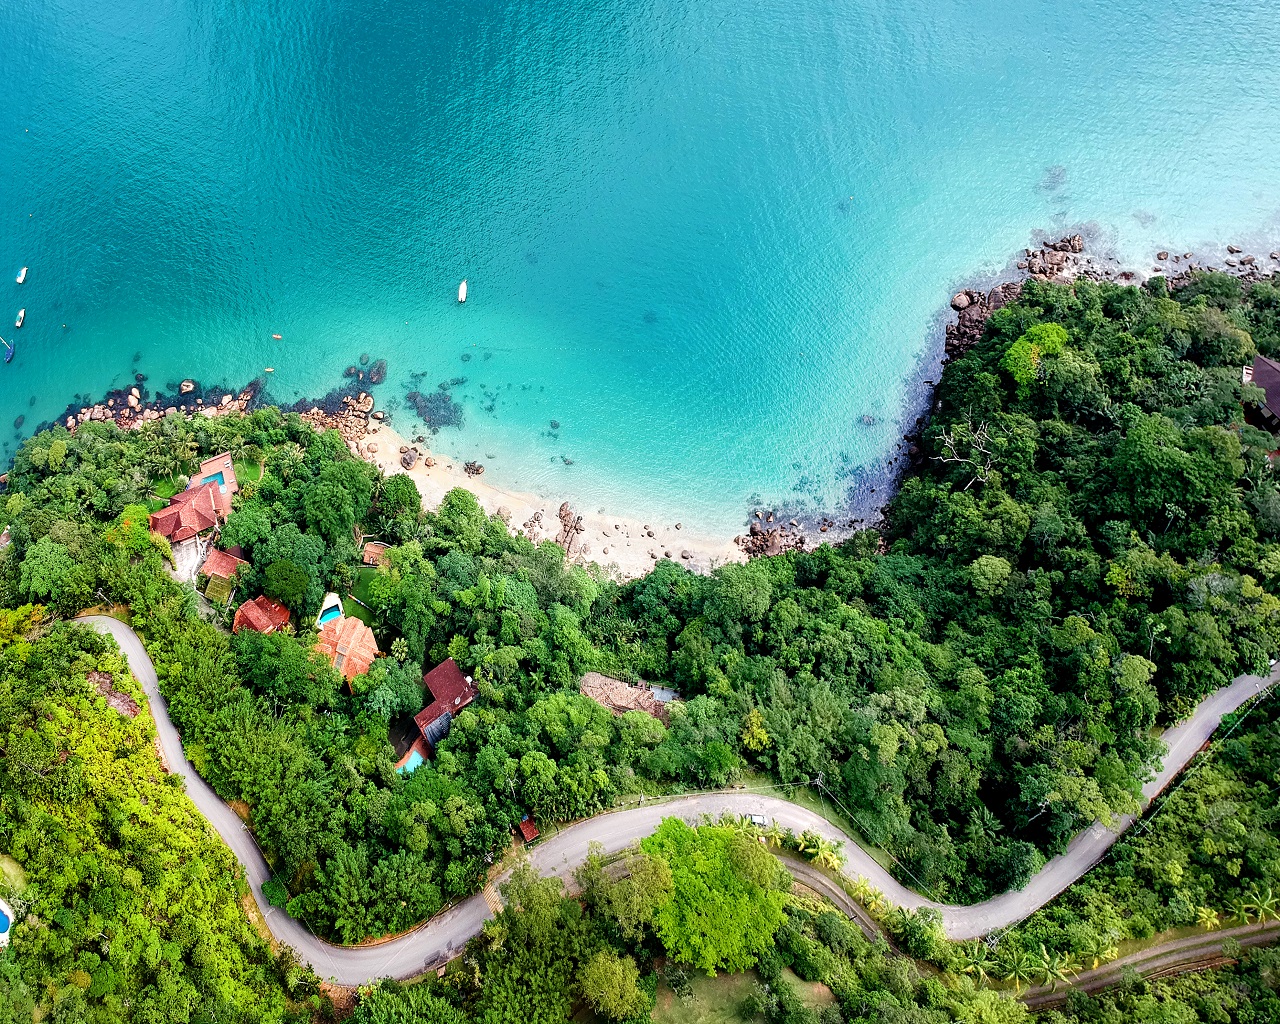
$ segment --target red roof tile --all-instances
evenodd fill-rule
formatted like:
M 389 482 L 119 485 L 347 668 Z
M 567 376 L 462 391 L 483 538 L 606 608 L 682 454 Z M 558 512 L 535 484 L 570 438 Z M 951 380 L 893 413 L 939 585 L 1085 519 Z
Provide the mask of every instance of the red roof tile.
M 477 691 L 451 657 L 424 675 L 424 681 L 433 697 L 433 702 L 415 716 L 415 723 L 425 736 L 428 727 L 445 712 L 455 714 L 473 701 Z
M 245 566 L 249 563 L 228 553 L 212 547 L 200 571 L 207 576 L 231 580 L 240 566 Z
M 351 681 L 355 676 L 366 673 L 379 652 L 373 631 L 360 620 L 353 617 L 339 616 L 325 623 L 321 628 L 316 648 L 326 655 L 346 680 Z
M 172 498 L 168 507 L 149 516 L 149 528 L 176 543 L 186 540 L 215 527 L 220 519 L 226 516 L 219 504 L 219 492 L 216 484 L 209 483 L 180 493 Z
M 540 834 L 533 820 L 530 816 L 526 815 L 520 822 L 518 826 L 519 831 L 526 843 L 531 842 L 539 836 Z
M 387 564 L 388 560 L 385 554 L 388 546 L 382 543 L 370 541 L 364 545 L 362 558 L 364 565 L 373 566 Z
M 245 628 L 264 634 L 270 634 L 286 625 L 291 617 L 287 608 L 264 595 L 260 595 L 252 601 L 244 602 L 237 610 L 233 623 L 233 631 L 237 632 Z

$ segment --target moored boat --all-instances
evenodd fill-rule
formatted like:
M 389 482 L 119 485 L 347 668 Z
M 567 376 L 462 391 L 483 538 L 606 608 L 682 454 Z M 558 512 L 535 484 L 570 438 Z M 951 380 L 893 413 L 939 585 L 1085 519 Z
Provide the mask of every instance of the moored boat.
M 463 279 L 459 285 L 458 294 L 458 303 L 466 303 L 468 287 L 466 279 Z
M 0 344 L 4 345 L 6 349 L 3 362 L 7 364 L 12 360 L 15 346 L 7 342 L 2 338 L 0 338 Z
M 18 314 L 15 323 L 15 328 L 21 328 L 25 317 L 25 308 L 21 308 Z
M 16 284 L 24 284 L 28 271 L 28 267 L 22 267 L 16 279 Z

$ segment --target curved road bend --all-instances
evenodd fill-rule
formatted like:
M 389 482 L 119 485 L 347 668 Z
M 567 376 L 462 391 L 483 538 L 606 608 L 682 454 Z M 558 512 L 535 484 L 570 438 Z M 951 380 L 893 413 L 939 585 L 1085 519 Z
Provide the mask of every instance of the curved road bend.
M 1024 919 L 1095 865 L 1134 818 L 1121 817 L 1113 830 L 1096 823 L 1073 840 L 1066 851 L 1048 862 L 1025 887 L 969 907 L 938 904 L 904 887 L 849 837 L 816 813 L 778 798 L 743 791 L 694 795 L 605 813 L 566 828 L 530 851 L 529 860 L 541 874 L 567 876 L 585 859 L 590 843 L 598 842 L 611 854 L 654 832 L 664 817 L 677 816 L 693 822 L 705 815 L 769 814 L 782 827 L 817 833 L 844 846 L 847 874 L 864 877 L 891 901 L 908 908 L 932 907 L 940 911 L 946 933 L 955 940 L 976 937 Z M 410 977 L 458 952 L 493 914 L 479 893 L 396 939 L 374 946 L 342 947 L 318 939 L 299 922 L 270 906 L 260 891 L 270 872 L 249 830 L 188 763 L 160 692 L 155 667 L 135 633 L 121 621 L 105 616 L 86 616 L 79 620 L 114 636 L 149 699 L 158 734 L 172 771 L 185 774 L 189 796 L 241 862 L 273 936 L 292 947 L 322 975 L 344 985 L 358 985 L 380 977 Z M 1280 679 L 1279 666 L 1267 677 L 1243 676 L 1201 701 L 1190 718 L 1162 734 L 1169 749 L 1163 770 L 1142 789 L 1147 802 L 1167 785 L 1218 727 L 1222 718 Z

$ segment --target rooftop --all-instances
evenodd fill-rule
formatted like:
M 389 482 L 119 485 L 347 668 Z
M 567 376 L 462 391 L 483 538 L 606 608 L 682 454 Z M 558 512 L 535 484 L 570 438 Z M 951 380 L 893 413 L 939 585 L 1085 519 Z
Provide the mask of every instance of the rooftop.
M 317 649 L 327 656 L 337 670 L 349 682 L 357 676 L 366 673 L 379 653 L 377 643 L 372 630 L 361 621 L 355 617 L 338 616 L 324 623 L 320 630 Z
M 525 815 L 519 823 L 518 828 L 520 834 L 526 843 L 531 842 L 538 837 L 540 833 L 533 820 L 529 815 Z
M 202 462 L 198 470 L 191 478 L 190 486 L 196 486 L 209 481 L 219 484 L 220 490 L 226 497 L 229 506 L 231 497 L 238 493 L 239 487 L 231 455 L 225 452 Z
M 1252 383 L 1264 391 L 1266 398 L 1262 406 L 1263 412 L 1273 417 L 1280 418 L 1280 363 L 1258 354 L 1253 362 L 1251 378 Z
M 428 734 L 429 727 L 446 714 L 452 716 L 471 703 L 477 694 L 470 677 L 466 677 L 451 657 L 424 675 L 424 681 L 434 700 L 415 716 L 415 723 L 429 742 L 434 738 Z
M 265 634 L 270 634 L 281 628 L 289 622 L 290 614 L 287 608 L 263 594 L 251 601 L 245 602 L 238 608 L 233 621 L 233 631 L 237 632 L 246 629 Z
M 364 544 L 362 559 L 364 564 L 368 566 L 375 566 L 387 564 L 388 560 L 385 553 L 387 549 L 388 545 L 378 542 L 371 541 Z
M 216 548 L 211 548 L 200 571 L 207 576 L 219 578 L 230 581 L 241 566 L 248 566 L 248 562 Z
M 172 498 L 168 507 L 149 516 L 149 528 L 175 543 L 187 540 L 215 527 L 220 519 L 224 519 L 229 505 L 224 509 L 221 503 L 217 485 L 210 482 L 182 492 Z

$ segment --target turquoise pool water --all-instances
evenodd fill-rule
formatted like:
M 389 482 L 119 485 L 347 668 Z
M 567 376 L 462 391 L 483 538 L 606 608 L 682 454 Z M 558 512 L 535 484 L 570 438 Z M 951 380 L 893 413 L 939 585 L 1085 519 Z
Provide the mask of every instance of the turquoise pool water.
M 322 625 L 331 620 L 341 616 L 343 614 L 341 606 L 331 606 L 321 612 L 318 622 Z
M 204 477 L 201 482 L 204 483 L 214 482 L 218 485 L 220 489 L 225 489 L 225 480 L 223 472 L 219 471 L 218 473 Z
M 8 917 L 4 911 L 0 909 L 0 934 L 7 932 L 9 928 L 10 922 Z
M 10 89 L 0 115 L 0 324 L 28 309 L 13 364 L 0 367 L 0 458 L 35 424 L 60 412 L 74 393 L 97 395 L 144 372 L 153 383 L 244 382 L 272 366 L 271 393 L 288 401 L 327 392 L 363 351 L 389 362 L 377 399 L 408 433 L 419 427 L 406 395 L 429 395 L 444 426 L 435 449 L 486 464 L 486 481 L 719 530 L 739 528 L 751 500 L 834 503 L 901 437 L 907 391 L 940 307 L 963 280 L 999 269 L 1037 228 L 1060 230 L 1090 220 L 1121 259 L 1142 264 L 1155 251 L 1235 241 L 1265 255 L 1280 239 L 1280 34 L 1271 0 L 1198 3 L 1010 0 L 788 0 L 550 4 L 521 0 L 201 4 L 132 0 L 12 0 L 0 6 L 0 48 Z
M 406 763 L 397 770 L 400 774 L 409 774 L 419 766 L 424 763 L 424 758 L 418 749 L 412 750 Z

